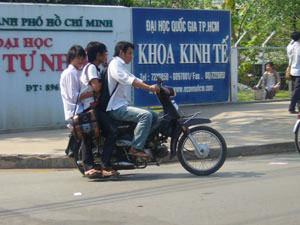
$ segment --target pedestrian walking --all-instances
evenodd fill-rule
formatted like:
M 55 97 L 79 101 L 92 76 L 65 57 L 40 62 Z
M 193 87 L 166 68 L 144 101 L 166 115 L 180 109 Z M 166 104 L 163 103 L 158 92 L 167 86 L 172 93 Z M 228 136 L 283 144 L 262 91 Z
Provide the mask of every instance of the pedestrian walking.
M 291 100 L 289 107 L 289 112 L 292 113 L 298 113 L 295 109 L 297 102 L 300 101 L 300 32 L 293 32 L 291 35 L 291 41 L 287 47 L 287 54 L 289 59 L 290 71 L 291 77 L 295 84 L 294 90 L 292 95 Z

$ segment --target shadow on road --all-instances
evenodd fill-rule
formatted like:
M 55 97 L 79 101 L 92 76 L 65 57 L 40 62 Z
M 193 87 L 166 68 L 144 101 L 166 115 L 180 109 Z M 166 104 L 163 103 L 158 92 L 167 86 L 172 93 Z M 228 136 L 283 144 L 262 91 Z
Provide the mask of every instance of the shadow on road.
M 248 178 L 261 177 L 265 175 L 264 173 L 250 172 L 218 172 L 220 173 L 212 174 L 211 177 L 231 178 Z
M 172 179 L 176 179 L 195 178 L 195 176 L 188 173 L 180 173 L 176 174 L 172 173 L 132 173 L 128 174 L 122 174 L 119 176 L 114 178 L 102 179 L 97 179 L 91 180 L 91 182 L 95 182 L 108 181 L 138 181 L 157 180 Z
M 94 179 L 89 181 L 92 182 L 98 182 L 117 181 L 123 182 L 126 181 L 146 181 L 155 180 L 176 179 L 202 179 L 202 180 L 206 179 L 217 178 L 217 177 L 222 178 L 249 178 L 260 177 L 266 174 L 262 173 L 252 172 L 242 172 L 236 171 L 238 172 L 220 172 L 213 174 L 209 176 L 198 176 L 188 173 L 156 173 L 141 173 L 133 174 L 135 173 L 128 174 L 124 174 L 117 177 L 98 179 Z

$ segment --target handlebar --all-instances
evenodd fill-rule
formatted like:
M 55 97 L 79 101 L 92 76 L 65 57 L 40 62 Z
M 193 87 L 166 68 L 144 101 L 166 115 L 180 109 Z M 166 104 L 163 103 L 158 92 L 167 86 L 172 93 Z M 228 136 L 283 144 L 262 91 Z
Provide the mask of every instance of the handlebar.
M 158 76 L 156 77 L 157 81 L 158 84 L 162 84 L 163 82 L 163 80 Z
M 160 92 L 158 93 L 163 94 L 170 96 L 175 96 L 175 94 L 173 88 L 169 87 L 165 87 L 163 84 L 163 80 L 158 76 L 157 77 L 157 86 L 159 87 L 160 91 Z

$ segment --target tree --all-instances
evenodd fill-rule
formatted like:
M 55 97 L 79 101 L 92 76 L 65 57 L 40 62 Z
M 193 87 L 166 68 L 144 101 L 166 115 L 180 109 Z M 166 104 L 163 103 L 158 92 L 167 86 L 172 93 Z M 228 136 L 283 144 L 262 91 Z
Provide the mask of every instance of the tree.
M 200 9 L 214 9 L 219 8 L 213 3 L 225 1 L 221 8 L 231 11 L 232 25 L 232 41 L 234 44 L 245 30 L 249 34 L 243 39 L 241 44 L 244 46 L 249 46 L 260 45 L 268 36 L 274 30 L 276 34 L 269 44 L 276 46 L 282 46 L 288 42 L 290 33 L 300 28 L 300 0 L 291 0 L 287 1 L 279 0 L 76 0 L 11 0 L 5 0 L 2 2 L 22 2 L 45 3 L 68 4 L 85 4 L 108 5 L 120 5 L 130 7 L 150 7 L 173 8 Z
M 243 45 L 246 46 L 260 45 L 273 30 L 276 34 L 270 43 L 276 46 L 281 46 L 288 41 L 290 33 L 300 28 L 300 19 L 299 15 L 300 7 L 300 1 L 298 0 L 285 1 L 279 0 L 226 0 L 223 6 L 223 8 L 231 11 L 232 15 L 232 39 L 234 43 L 245 30 L 252 36 L 249 36 L 243 40 Z

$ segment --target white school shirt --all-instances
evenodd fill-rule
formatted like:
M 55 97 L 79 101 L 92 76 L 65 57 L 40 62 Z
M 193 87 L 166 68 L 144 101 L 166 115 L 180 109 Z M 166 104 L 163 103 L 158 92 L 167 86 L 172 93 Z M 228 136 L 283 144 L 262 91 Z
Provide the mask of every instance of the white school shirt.
M 127 70 L 124 60 L 117 56 L 113 58 L 109 64 L 108 69 L 108 84 L 110 95 L 113 91 L 118 83 L 117 89 L 115 91 L 111 97 L 106 110 L 107 111 L 115 110 L 121 107 L 129 104 L 131 100 L 130 97 L 130 91 L 132 84 L 134 81 L 136 79 L 142 82 L 142 80 L 136 77 Z
M 81 94 L 88 91 L 92 91 L 92 87 L 89 84 L 92 79 L 97 79 L 101 80 L 100 77 L 100 75 L 95 65 L 89 63 L 85 65 L 83 69 L 80 77 L 81 89 Z M 83 107 L 85 109 L 86 109 L 94 102 L 94 98 L 92 97 L 81 100 Z
M 80 77 L 81 71 L 77 70 L 72 64 L 69 64 L 67 68 L 63 71 L 60 77 L 60 90 L 63 103 L 64 110 L 65 120 L 69 120 L 74 114 L 75 108 L 76 108 L 76 110 L 75 114 L 79 113 L 82 111 L 82 107 L 80 107 L 80 104 L 76 107 L 76 104 L 78 96 L 80 89 Z
M 291 41 L 289 45 L 287 47 L 287 52 L 289 59 L 289 63 L 291 66 L 291 75 L 296 76 L 300 76 L 300 42 L 299 40 L 297 41 Z

